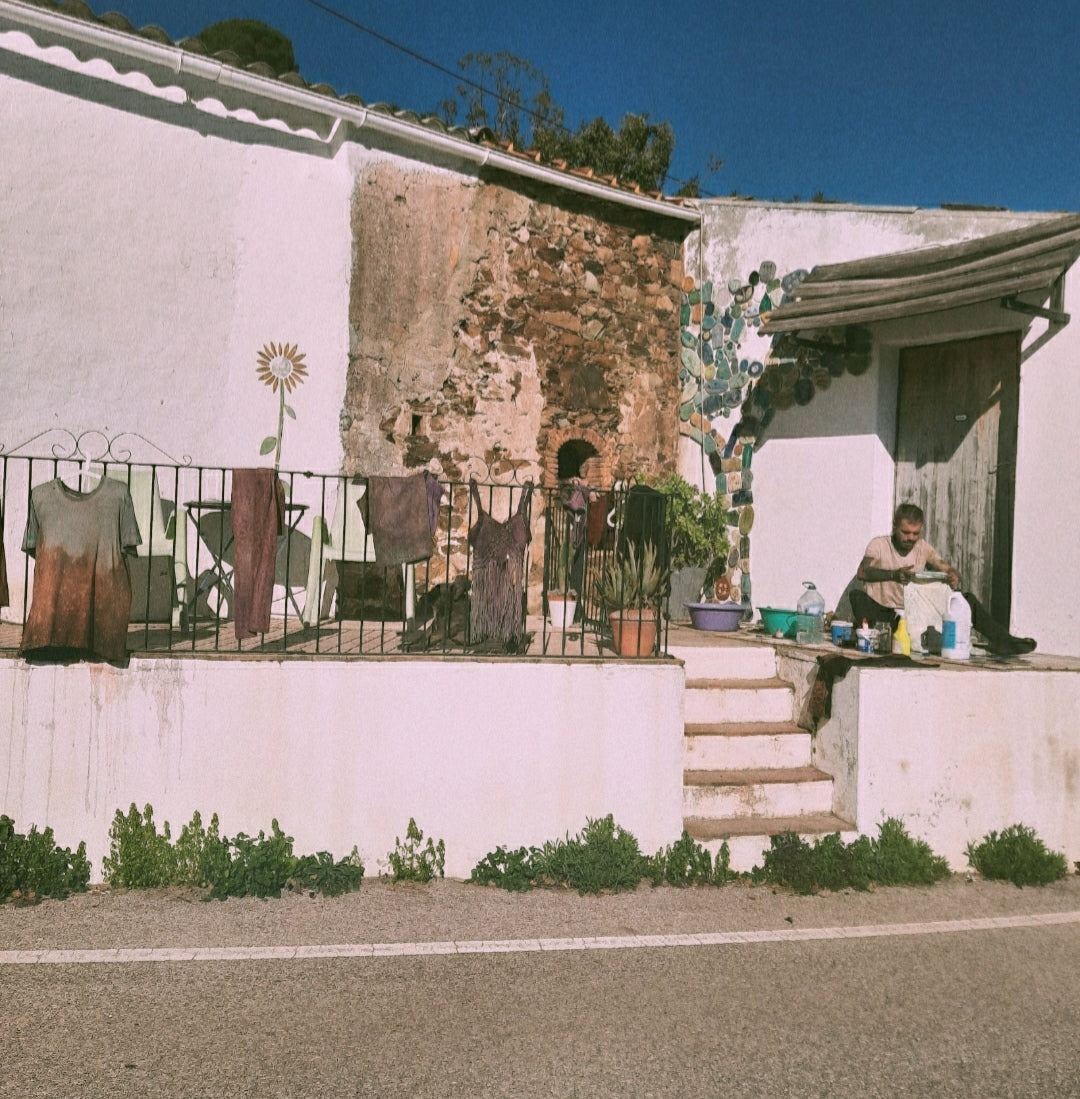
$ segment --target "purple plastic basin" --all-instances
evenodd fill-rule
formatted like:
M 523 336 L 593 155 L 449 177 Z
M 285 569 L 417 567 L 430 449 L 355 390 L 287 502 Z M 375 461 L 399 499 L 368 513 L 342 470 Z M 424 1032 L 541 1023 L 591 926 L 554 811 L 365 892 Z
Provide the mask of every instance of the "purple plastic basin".
M 712 603 L 690 602 L 685 605 L 690 614 L 692 626 L 697 629 L 718 632 L 732 632 L 737 630 L 743 614 L 743 607 L 738 603 Z

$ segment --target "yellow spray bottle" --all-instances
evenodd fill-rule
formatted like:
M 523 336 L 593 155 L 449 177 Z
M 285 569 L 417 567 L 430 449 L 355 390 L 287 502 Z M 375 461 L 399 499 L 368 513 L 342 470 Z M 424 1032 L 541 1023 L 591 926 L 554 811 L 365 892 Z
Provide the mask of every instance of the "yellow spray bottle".
M 901 615 L 894 630 L 893 635 L 892 650 L 894 654 L 898 654 L 910 656 L 911 652 L 911 640 L 908 631 L 905 618 Z

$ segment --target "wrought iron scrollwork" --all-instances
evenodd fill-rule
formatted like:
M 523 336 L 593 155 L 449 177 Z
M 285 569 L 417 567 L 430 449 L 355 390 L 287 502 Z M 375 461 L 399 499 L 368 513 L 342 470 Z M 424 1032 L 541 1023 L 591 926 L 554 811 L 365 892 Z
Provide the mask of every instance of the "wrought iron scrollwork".
M 178 459 L 138 432 L 125 431 L 109 436 L 107 430 L 87 429 L 77 434 L 65 428 L 51 428 L 36 434 L 9 450 L 0 442 L 0 457 L 24 456 L 35 457 L 27 452 L 29 447 L 40 440 L 54 438 L 48 445 L 51 458 L 63 461 L 131 464 L 138 461 L 133 458 L 134 448 L 139 449 L 139 442 L 130 443 L 123 440 L 139 441 L 162 457 L 140 463 L 151 465 L 162 459 L 180 467 L 190 467 L 194 460 L 189 454 Z

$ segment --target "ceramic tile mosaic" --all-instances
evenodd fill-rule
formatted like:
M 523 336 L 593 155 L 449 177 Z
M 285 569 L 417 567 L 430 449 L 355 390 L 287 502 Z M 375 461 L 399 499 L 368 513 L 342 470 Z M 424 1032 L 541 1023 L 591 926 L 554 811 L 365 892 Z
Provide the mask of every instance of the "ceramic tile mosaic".
M 860 375 L 871 365 L 869 335 L 848 331 L 834 348 L 808 347 L 786 333 L 769 339 L 760 333 L 761 322 L 775 306 L 789 301 L 808 272 L 803 268 L 778 276 L 776 262 L 765 258 L 745 278 L 734 274 L 721 281 L 706 280 L 699 286 L 689 274 L 683 280 L 680 307 L 681 371 L 680 431 L 702 447 L 716 478 L 716 490 L 728 508 L 729 538 L 733 551 L 725 581 L 733 597 L 750 604 L 749 532 L 754 522 L 751 468 L 757 432 L 767 427 L 777 412 L 805 405 L 845 372 Z M 733 437 L 738 424 L 741 442 Z

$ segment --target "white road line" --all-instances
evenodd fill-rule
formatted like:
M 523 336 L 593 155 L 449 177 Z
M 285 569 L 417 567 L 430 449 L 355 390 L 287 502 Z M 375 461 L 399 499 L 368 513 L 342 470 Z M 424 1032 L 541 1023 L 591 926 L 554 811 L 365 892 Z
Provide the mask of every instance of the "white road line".
M 507 940 L 484 940 L 273 946 L 114 948 L 97 949 L 49 949 L 0 951 L 0 965 L 26 965 L 113 964 L 327 959 L 490 954 L 743 945 L 927 935 L 1052 926 L 1080 923 L 1080 910 L 1049 913 L 926 922 L 681 934 L 663 934 Z

